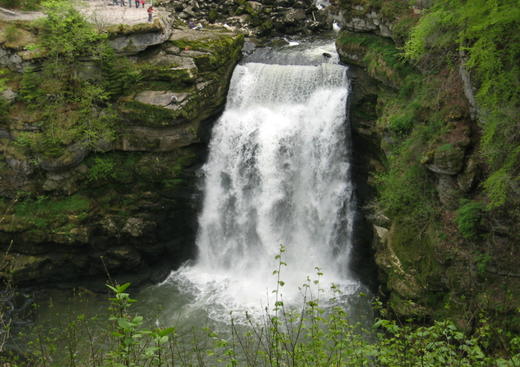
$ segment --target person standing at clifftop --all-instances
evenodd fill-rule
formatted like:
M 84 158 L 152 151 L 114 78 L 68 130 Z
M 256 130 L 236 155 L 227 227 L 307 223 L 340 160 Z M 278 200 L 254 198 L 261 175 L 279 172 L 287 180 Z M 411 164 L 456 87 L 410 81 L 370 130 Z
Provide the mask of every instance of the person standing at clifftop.
M 154 9 L 151 5 L 147 10 L 148 14 L 148 22 L 152 22 L 153 15 Z

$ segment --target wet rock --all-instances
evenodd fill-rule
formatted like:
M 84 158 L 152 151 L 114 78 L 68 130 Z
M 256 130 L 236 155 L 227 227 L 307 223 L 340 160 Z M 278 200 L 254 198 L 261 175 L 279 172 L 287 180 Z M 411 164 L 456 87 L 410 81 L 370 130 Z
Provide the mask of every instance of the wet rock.
M 4 139 L 9 140 L 11 139 L 11 136 L 8 130 L 1 128 L 0 129 L 0 139 Z
M 469 103 L 470 107 L 470 115 L 473 120 L 477 119 L 480 113 L 479 107 L 476 100 L 475 95 L 475 91 L 472 83 L 470 74 L 464 65 L 467 59 L 467 57 L 462 50 L 460 52 L 461 61 L 459 65 L 459 74 L 463 83 L 464 93 Z
M 263 6 L 260 2 L 254 1 L 248 1 L 247 3 L 253 10 L 258 11 L 262 11 L 260 10 L 264 7 Z
M 179 47 L 175 46 L 169 46 L 164 49 L 165 52 L 169 54 L 178 55 L 180 53 L 181 49 Z
M 90 235 L 90 231 L 88 227 L 84 226 L 78 226 L 66 231 L 58 231 L 49 235 L 48 240 L 54 243 L 61 244 L 70 244 L 68 245 L 75 244 L 73 245 L 81 244 L 85 244 L 89 243 Z
M 212 120 L 222 111 L 232 71 L 241 56 L 242 35 L 205 29 L 200 31 L 176 31 L 174 36 L 150 26 L 127 27 L 123 24 L 110 31 L 109 36 L 121 54 L 132 55 L 126 59 L 142 71 L 139 82 L 129 86 L 128 93 L 116 101 L 109 117 L 117 120 L 118 133 L 115 141 L 100 139 L 93 143 L 77 142 L 63 149 L 63 153 L 57 157 L 27 155 L 10 141 L 20 130 L 36 134 L 41 131 L 34 116 L 21 115 L 0 130 L 0 146 L 7 158 L 0 162 L 0 192 L 6 203 L 21 191 L 30 192 L 31 196 L 16 204 L 29 208 L 22 218 L 13 208 L 0 225 L 0 242 L 14 240 L 13 256 L 16 260 L 16 283 L 37 284 L 76 280 L 81 276 L 103 275 L 104 271 L 99 258 L 103 255 L 113 275 L 159 260 L 170 251 L 174 262 L 180 262 L 192 255 L 193 233 L 196 214 L 191 201 L 195 192 L 195 168 L 202 163 L 204 152 L 200 141 L 208 136 Z M 102 181 L 88 181 L 86 175 L 98 164 L 111 171 Z M 96 72 L 90 61 L 83 60 L 81 75 L 83 79 L 94 80 Z M 49 201 L 49 213 L 41 211 L 37 200 Z M 14 55 L 0 48 L 0 59 L 5 61 Z M 199 71 L 195 62 L 205 66 L 207 72 Z M 156 47 L 149 47 L 156 42 L 164 42 Z M 85 161 L 90 153 L 96 156 Z M 71 198 L 73 194 L 84 198 Z M 206 5 L 201 1 L 199 9 Z M 197 6 L 191 5 L 196 12 Z
M 105 260 L 110 268 L 115 267 L 123 267 L 129 269 L 137 267 L 141 262 L 141 257 L 139 253 L 134 249 L 130 247 L 118 247 L 120 248 L 110 249 Z
M 305 11 L 302 9 L 291 9 L 287 11 L 286 11 L 284 15 L 284 20 L 286 23 L 293 24 L 305 19 L 306 17 Z
M 21 72 L 27 64 L 22 58 L 16 51 L 7 49 L 0 47 L 0 65 L 8 68 L 13 71 Z
M 50 263 L 50 258 L 46 256 L 36 256 L 16 254 L 14 255 L 4 256 L 0 263 L 0 276 L 7 277 L 14 279 L 18 282 L 21 282 L 35 278 L 41 277 L 44 272 L 45 274 L 45 269 Z
M 61 192 L 67 195 L 71 195 L 75 193 L 79 190 L 81 182 L 84 180 L 86 175 L 88 171 L 88 167 L 82 163 L 81 165 L 74 169 L 69 171 L 61 172 L 48 172 L 46 179 L 43 184 L 43 190 L 51 192 L 56 191 Z
M 378 29 L 378 26 L 372 22 L 366 19 L 362 18 L 353 17 L 351 20 L 345 23 L 345 27 L 349 30 L 355 32 L 367 32 L 374 31 Z
M 402 297 L 410 299 L 416 299 L 421 294 L 421 288 L 416 279 L 411 274 L 406 272 L 399 258 L 396 254 L 392 247 L 392 231 L 382 227 L 374 226 L 374 231 L 376 235 L 376 242 L 373 246 L 376 250 L 375 257 L 375 261 L 379 268 L 379 269 L 383 270 L 387 278 L 386 284 L 391 290 L 396 292 Z
M 113 237 L 120 237 L 120 229 L 116 222 L 114 218 L 110 216 L 105 216 L 101 221 L 101 225 L 102 227 L 107 233 L 108 234 Z
M 123 151 L 146 151 L 163 152 L 172 151 L 178 148 L 190 145 L 199 141 L 196 127 L 191 125 L 187 125 L 170 128 L 152 128 L 135 126 L 126 129 L 116 145 L 116 149 Z

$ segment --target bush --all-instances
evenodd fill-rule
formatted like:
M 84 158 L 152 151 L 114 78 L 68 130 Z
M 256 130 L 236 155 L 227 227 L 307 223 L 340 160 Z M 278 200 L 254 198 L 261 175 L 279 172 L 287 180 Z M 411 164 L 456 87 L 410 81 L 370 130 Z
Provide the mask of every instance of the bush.
M 464 200 L 459 208 L 456 212 L 455 221 L 457 225 L 459 231 L 463 237 L 469 239 L 473 239 L 477 237 L 478 229 L 483 212 L 484 205 L 482 203 L 474 201 Z
M 99 157 L 95 157 L 93 165 L 90 168 L 88 172 L 88 177 L 87 175 L 89 181 L 101 181 L 106 180 L 110 178 L 115 178 L 115 163 L 113 159 L 103 157 Z
M 97 32 L 67 0 L 49 0 L 42 2 L 48 17 L 38 20 L 41 29 L 37 48 L 47 57 L 37 69 L 29 69 L 24 73 L 21 85 L 20 94 L 41 129 L 32 140 L 35 143 L 28 147 L 41 156 L 54 158 L 64 154 L 67 146 L 80 142 L 86 146 L 94 148 L 100 141 L 109 142 L 115 138 L 116 116 L 108 101 L 110 94 L 101 83 L 82 79 L 78 72 L 81 59 L 86 56 L 97 59 L 107 47 L 106 36 Z

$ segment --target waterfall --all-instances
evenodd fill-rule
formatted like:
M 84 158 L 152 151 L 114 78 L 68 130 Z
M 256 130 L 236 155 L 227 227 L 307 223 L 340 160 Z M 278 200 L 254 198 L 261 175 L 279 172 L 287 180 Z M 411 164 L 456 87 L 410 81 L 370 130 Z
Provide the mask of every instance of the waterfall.
M 317 266 L 324 274 L 321 283 L 324 288 L 331 282 L 341 286 L 344 291 L 352 293 L 358 286 L 349 273 L 348 264 L 351 245 L 354 204 L 350 172 L 350 146 L 346 112 L 349 84 L 345 67 L 338 64 L 333 46 L 328 44 L 325 55 L 322 48 L 250 56 L 245 63 L 237 66 L 232 78 L 225 111 L 214 127 L 209 149 L 209 158 L 204 167 L 204 198 L 197 239 L 198 257 L 194 264 L 187 265 L 172 274 L 167 281 L 174 281 L 195 294 L 196 303 L 242 309 L 263 308 L 277 285 L 273 272 L 278 266 L 276 257 L 282 244 L 286 249 L 281 277 L 286 284 L 279 290 L 286 302 L 296 302 L 300 294 L 299 288 L 309 276 L 314 279 Z

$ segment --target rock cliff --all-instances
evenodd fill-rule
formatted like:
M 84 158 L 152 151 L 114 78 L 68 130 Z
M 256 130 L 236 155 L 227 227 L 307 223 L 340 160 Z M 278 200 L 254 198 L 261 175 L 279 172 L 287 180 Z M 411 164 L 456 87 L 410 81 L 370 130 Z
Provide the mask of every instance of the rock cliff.
M 513 315 L 520 302 L 520 283 L 514 260 L 518 255 L 517 223 L 513 225 L 518 203 L 513 197 L 501 210 L 485 209 L 486 196 L 481 184 L 490 172 L 481 150 L 482 121 L 477 119 L 474 92 L 464 61 L 458 54 L 446 61 L 446 56 L 430 52 L 422 63 L 412 64 L 403 57 L 400 48 L 430 2 L 417 1 L 411 6 L 405 1 L 369 1 L 343 0 L 330 9 L 331 16 L 344 26 L 336 42 L 342 61 L 350 65 L 353 78 L 353 97 L 351 104 L 356 174 L 358 178 L 358 193 L 363 202 L 365 215 L 372 227 L 374 257 L 378 267 L 382 295 L 388 298 L 388 304 L 398 317 L 422 320 L 451 317 L 463 328 L 471 328 L 479 313 L 484 311 L 508 330 L 518 330 L 520 325 Z
M 196 170 L 204 160 L 210 126 L 223 107 L 232 70 L 240 58 L 243 36 L 223 29 L 197 31 L 173 26 L 168 18 L 157 17 L 153 23 L 108 26 L 103 32 L 108 38 L 109 47 L 102 56 L 81 58 L 77 65 L 77 80 L 90 86 L 103 85 L 110 103 L 110 110 L 100 110 L 111 132 L 108 136 L 95 136 L 93 144 L 85 142 L 83 133 L 73 138 L 60 140 L 60 144 L 40 146 L 50 127 L 46 113 L 29 108 L 27 96 L 37 85 L 28 90 L 32 79 L 42 83 L 54 82 L 44 78 L 41 66 L 46 57 L 29 46 L 38 42 L 38 29 L 26 22 L 4 22 L 0 24 L 0 62 L 5 83 L 3 112 L 0 127 L 0 240 L 6 255 L 2 257 L 1 272 L 19 284 L 62 282 L 120 273 L 143 274 L 135 279 L 153 276 L 146 269 L 148 264 L 166 262 L 170 267 L 191 256 L 195 232 L 197 184 Z M 72 125 L 75 101 L 71 100 L 71 108 L 62 112 Z M 55 134 L 64 134 L 75 126 L 63 124 Z

